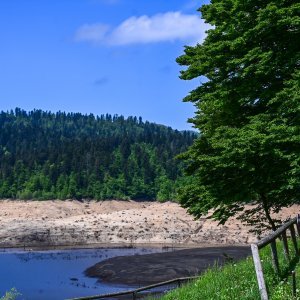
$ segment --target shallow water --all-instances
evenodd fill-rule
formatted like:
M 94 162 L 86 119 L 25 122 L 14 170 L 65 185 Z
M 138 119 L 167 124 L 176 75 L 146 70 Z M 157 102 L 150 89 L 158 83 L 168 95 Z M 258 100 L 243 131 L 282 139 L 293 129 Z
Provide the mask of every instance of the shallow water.
M 116 248 L 112 249 L 87 249 L 36 251 L 32 252 L 10 249 L 0 250 L 0 298 L 9 290 L 14 287 L 22 294 L 17 300 L 58 300 L 76 297 L 80 297 L 115 292 L 132 288 L 132 287 L 117 285 L 110 285 L 97 282 L 97 279 L 89 278 L 84 275 L 84 270 L 98 262 L 113 257 L 118 256 L 142 254 L 162 252 L 162 249 L 156 248 Z

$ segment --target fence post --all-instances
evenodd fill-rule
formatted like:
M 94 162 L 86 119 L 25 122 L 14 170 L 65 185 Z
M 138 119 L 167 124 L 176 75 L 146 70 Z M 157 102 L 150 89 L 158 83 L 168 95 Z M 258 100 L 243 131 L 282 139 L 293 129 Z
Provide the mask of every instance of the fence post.
M 277 250 L 276 243 L 276 239 L 270 243 L 271 248 L 272 260 L 273 266 L 276 273 L 279 274 L 279 264 Z
M 268 300 L 268 296 L 263 273 L 261 262 L 259 254 L 258 246 L 255 244 L 251 244 L 251 247 L 254 264 L 256 272 L 257 279 L 259 287 L 260 294 L 261 296 L 261 300 Z
M 136 300 L 136 292 L 134 291 L 132 295 L 134 297 L 131 299 Z
M 292 241 L 294 245 L 296 255 L 298 255 L 299 254 L 298 249 L 298 248 L 295 232 L 294 226 L 293 223 L 290 227 L 290 229 Z
M 296 297 L 296 280 L 295 271 L 292 271 L 292 287 L 293 297 Z
M 181 288 L 181 280 L 179 278 L 177 282 L 179 288 L 180 286 Z
M 284 255 L 287 261 L 288 260 L 289 262 L 290 258 L 288 246 L 286 231 L 285 230 L 282 234 L 282 239 L 283 245 Z
M 298 214 L 297 217 L 296 225 L 298 236 L 299 238 L 300 236 L 300 214 Z

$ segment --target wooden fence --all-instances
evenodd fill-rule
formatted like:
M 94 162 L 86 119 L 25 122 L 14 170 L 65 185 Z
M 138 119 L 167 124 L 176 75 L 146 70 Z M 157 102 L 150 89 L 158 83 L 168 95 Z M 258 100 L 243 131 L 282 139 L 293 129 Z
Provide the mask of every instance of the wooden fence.
M 179 287 L 184 283 L 191 280 L 194 280 L 200 277 L 196 276 L 191 276 L 193 277 L 189 277 L 179 278 L 151 285 L 131 290 L 114 293 L 99 295 L 85 297 L 68 299 L 71 300 L 97 300 L 116 297 L 125 296 L 127 295 L 132 297 L 133 300 L 139 299 L 138 298 L 139 293 L 152 290 L 156 288 L 171 285 L 175 285 L 175 287 Z
M 254 262 L 259 289 L 261 297 L 261 300 L 268 300 L 268 295 L 266 286 L 260 257 L 259 250 L 269 245 L 271 248 L 272 262 L 275 272 L 279 275 L 280 269 L 276 244 L 276 239 L 280 239 L 283 245 L 283 253 L 286 260 L 289 261 L 291 260 L 290 253 L 288 245 L 287 236 L 287 231 L 289 230 L 296 256 L 298 256 L 299 252 L 296 234 L 295 231 L 295 225 L 297 230 L 298 238 L 300 235 L 300 220 L 299 215 L 292 219 L 283 225 L 271 234 L 257 243 L 251 245 L 252 254 Z M 295 276 L 295 272 L 292 273 L 293 283 L 293 293 L 296 294 Z

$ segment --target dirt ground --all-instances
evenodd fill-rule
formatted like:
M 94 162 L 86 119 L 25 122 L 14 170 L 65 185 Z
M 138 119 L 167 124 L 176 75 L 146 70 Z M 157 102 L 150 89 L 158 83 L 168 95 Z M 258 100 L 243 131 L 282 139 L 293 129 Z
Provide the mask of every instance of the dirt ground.
M 256 237 L 248 232 L 249 228 L 243 225 L 233 217 L 225 226 L 217 226 L 217 223 L 204 217 L 197 221 L 176 203 L 170 202 L 163 203 L 151 202 L 119 201 L 115 200 L 107 201 L 62 201 L 58 200 L 44 201 L 0 200 L 0 247 L 46 247 L 53 246 L 57 247 L 64 246 L 97 246 L 105 245 L 132 246 L 146 244 L 156 245 L 183 246 L 199 247 L 213 245 L 243 245 L 256 241 Z M 281 215 L 282 219 L 295 215 L 300 211 L 297 205 L 283 211 Z

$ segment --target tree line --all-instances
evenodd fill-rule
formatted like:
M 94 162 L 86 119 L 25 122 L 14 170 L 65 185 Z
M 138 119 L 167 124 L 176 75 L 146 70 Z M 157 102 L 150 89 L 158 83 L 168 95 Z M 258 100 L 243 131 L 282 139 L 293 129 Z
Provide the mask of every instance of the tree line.
M 41 199 L 154 199 L 162 201 L 177 198 L 177 189 L 184 181 L 182 173 L 184 163 L 175 158 L 178 154 L 184 151 L 191 145 L 197 134 L 191 131 L 179 131 L 165 126 L 143 121 L 142 118 L 113 115 L 108 114 L 99 116 L 60 112 L 54 113 L 37 110 L 27 112 L 17 107 L 14 111 L 0 112 L 0 198 Z

